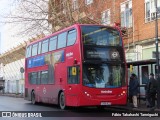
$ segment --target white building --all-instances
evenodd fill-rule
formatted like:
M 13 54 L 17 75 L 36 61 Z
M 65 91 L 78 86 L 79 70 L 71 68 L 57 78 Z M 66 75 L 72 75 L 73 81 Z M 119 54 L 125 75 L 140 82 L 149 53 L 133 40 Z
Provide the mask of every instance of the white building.
M 3 78 L 5 81 L 5 93 L 24 93 L 24 73 L 22 73 L 20 72 L 20 68 L 24 68 L 24 59 L 19 59 L 21 60 L 18 60 L 14 62 L 4 65 L 3 66 Z

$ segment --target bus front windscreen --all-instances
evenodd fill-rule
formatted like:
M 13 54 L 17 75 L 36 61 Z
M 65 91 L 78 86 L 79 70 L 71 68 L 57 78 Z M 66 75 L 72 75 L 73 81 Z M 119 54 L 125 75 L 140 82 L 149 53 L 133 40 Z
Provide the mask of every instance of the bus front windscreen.
M 124 70 L 124 65 L 122 64 L 112 65 L 114 64 L 83 64 L 83 85 L 88 87 L 101 88 L 114 88 L 123 86 L 125 83 L 124 84 L 125 79 Z

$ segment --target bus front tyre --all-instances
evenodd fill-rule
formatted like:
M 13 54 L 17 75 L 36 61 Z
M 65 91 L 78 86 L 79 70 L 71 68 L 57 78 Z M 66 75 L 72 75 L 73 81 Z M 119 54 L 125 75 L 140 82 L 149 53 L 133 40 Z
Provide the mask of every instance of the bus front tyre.
M 62 110 L 66 109 L 65 101 L 65 97 L 64 92 L 61 92 L 59 98 L 59 105 Z
M 36 104 L 35 95 L 34 91 L 32 91 L 31 96 L 31 102 L 32 104 Z
M 97 106 L 97 109 L 99 110 L 103 110 L 107 107 L 103 106 Z

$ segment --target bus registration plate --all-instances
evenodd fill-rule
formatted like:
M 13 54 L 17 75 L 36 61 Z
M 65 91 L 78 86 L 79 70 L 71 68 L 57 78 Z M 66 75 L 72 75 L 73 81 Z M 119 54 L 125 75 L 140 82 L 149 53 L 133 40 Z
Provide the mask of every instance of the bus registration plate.
M 111 102 L 101 102 L 101 105 L 111 105 Z

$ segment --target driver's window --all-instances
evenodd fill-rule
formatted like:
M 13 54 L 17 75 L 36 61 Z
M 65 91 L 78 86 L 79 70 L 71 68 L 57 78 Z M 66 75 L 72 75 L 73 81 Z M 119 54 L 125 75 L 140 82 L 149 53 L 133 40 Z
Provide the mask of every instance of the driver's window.
M 70 66 L 72 67 L 68 67 L 68 84 L 79 84 L 80 82 L 80 77 L 79 79 L 80 74 L 79 76 L 80 72 L 79 73 L 80 69 L 79 71 L 80 67 L 78 66 Z

